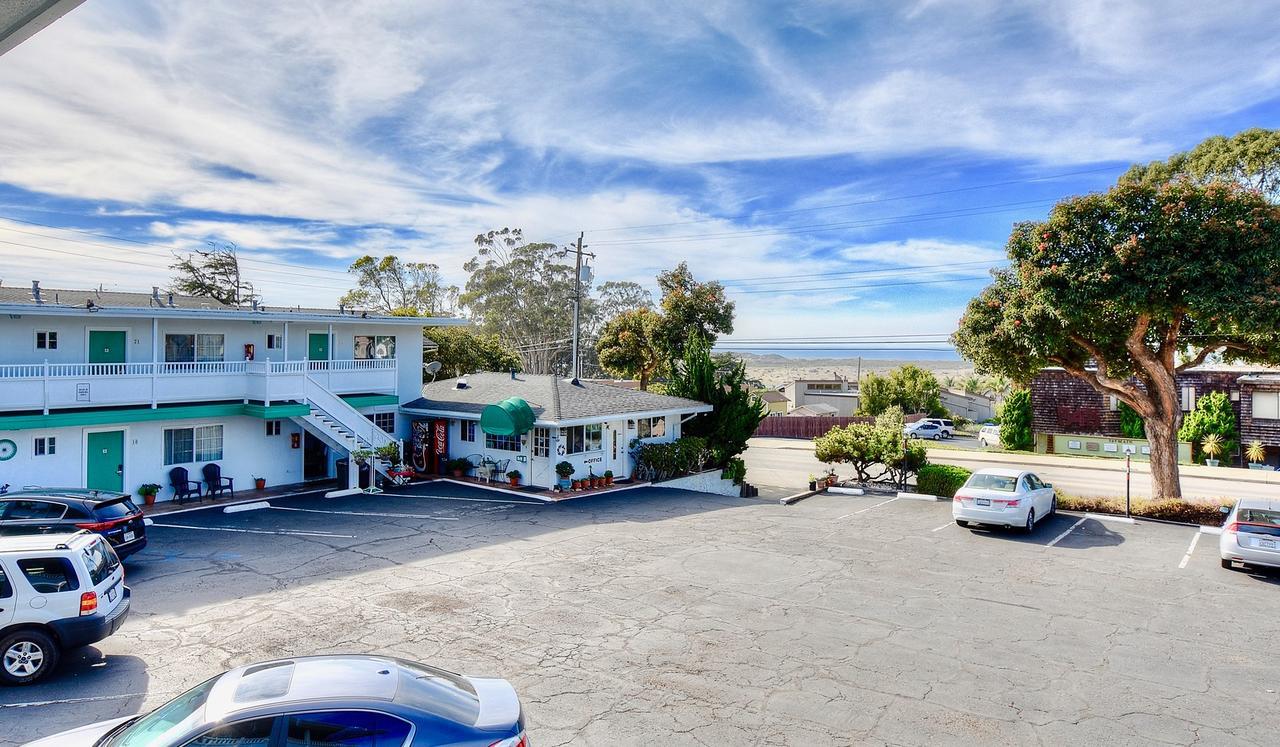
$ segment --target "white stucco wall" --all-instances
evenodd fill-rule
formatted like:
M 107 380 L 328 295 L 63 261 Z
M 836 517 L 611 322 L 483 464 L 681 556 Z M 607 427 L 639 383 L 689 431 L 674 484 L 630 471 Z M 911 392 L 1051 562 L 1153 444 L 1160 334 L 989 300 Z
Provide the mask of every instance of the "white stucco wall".
M 741 486 L 728 479 L 721 478 L 722 470 L 717 469 L 655 483 L 653 487 L 687 490 L 736 497 L 741 495 Z
M 89 431 L 125 430 L 124 491 L 134 493 L 140 484 L 154 482 L 165 486 L 158 500 L 170 500 L 168 472 L 174 466 L 185 466 L 191 473 L 191 479 L 204 480 L 198 473 L 203 464 L 164 465 L 164 429 L 215 424 L 224 425 L 223 457 L 219 462 L 225 476 L 234 478 L 237 492 L 253 490 L 253 477 L 265 477 L 269 486 L 302 482 L 303 448 L 291 449 L 290 433 L 301 433 L 301 428 L 288 420 L 281 421 L 281 435 L 267 437 L 265 420 L 247 417 L 204 420 L 176 420 L 106 426 L 0 431 L 0 439 L 14 440 L 18 450 L 14 458 L 0 463 L 0 483 L 10 483 L 14 489 L 27 485 L 81 487 L 85 485 L 85 442 Z M 33 457 L 33 439 L 47 436 L 57 437 L 57 453 L 52 456 Z

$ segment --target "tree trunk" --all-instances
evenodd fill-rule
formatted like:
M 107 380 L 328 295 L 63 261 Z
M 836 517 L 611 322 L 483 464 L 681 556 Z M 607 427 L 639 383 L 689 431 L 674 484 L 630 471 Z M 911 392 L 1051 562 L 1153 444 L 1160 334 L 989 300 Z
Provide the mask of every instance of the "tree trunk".
M 1181 498 L 1178 456 L 1177 427 L 1163 420 L 1152 418 L 1145 422 L 1146 433 L 1150 446 L 1150 465 L 1153 496 L 1155 500 L 1176 500 Z
M 642 369 L 639 375 L 639 387 L 641 391 L 647 391 L 648 381 L 648 374 L 647 370 Z

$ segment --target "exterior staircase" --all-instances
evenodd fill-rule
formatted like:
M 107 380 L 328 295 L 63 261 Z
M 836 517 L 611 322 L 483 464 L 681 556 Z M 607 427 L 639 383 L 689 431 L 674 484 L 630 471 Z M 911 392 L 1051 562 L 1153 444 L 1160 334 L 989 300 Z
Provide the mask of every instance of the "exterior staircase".
M 331 446 L 347 452 L 348 459 L 353 452 L 360 450 L 373 450 L 399 441 L 394 436 L 384 431 L 347 402 L 308 376 L 306 384 L 306 403 L 310 409 L 307 415 L 293 418 L 302 427 Z M 377 473 L 386 476 L 388 465 L 375 458 L 370 461 Z M 352 464 L 350 472 L 354 480 L 359 471 Z

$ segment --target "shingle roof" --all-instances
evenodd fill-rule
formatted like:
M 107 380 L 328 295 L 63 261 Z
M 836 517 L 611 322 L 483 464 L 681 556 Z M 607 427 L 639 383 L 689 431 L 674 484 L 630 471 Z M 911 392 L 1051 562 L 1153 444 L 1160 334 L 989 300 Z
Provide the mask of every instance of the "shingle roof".
M 758 392 L 758 396 L 764 401 L 768 403 L 776 403 L 789 401 L 784 393 L 769 390 L 768 391 Z
M 513 397 L 525 399 L 540 420 L 551 422 L 567 421 L 606 415 L 623 415 L 631 413 L 708 409 L 708 405 L 694 400 L 628 389 L 599 382 L 585 381 L 574 382 L 550 375 L 517 374 L 514 379 L 509 373 L 477 373 L 465 377 L 441 380 L 423 385 L 423 397 L 402 406 L 408 410 L 435 410 L 479 415 L 485 406 Z M 461 380 L 466 380 L 465 389 L 455 386 Z

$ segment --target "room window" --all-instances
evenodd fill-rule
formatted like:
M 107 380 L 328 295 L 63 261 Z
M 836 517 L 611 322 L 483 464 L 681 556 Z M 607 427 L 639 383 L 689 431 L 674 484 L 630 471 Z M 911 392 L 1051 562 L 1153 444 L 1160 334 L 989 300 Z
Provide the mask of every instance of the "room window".
M 268 334 L 266 338 L 266 347 L 270 350 L 283 350 L 284 346 L 284 339 L 282 335 Z
M 637 438 L 643 439 L 664 437 L 666 434 L 666 428 L 665 417 L 655 417 L 653 418 L 642 418 L 637 420 Z
M 372 414 L 371 418 L 373 423 L 387 433 L 394 433 L 396 428 L 395 412 L 380 412 Z
M 354 358 L 359 359 L 390 359 L 395 358 L 396 341 L 394 336 L 354 336 Z
M 56 350 L 58 347 L 58 332 L 54 331 L 37 331 L 35 334 L 35 345 L 36 349 L 47 350 Z
M 485 445 L 487 449 L 503 451 L 512 451 L 517 452 L 521 450 L 521 442 L 519 436 L 499 435 L 485 433 Z
M 565 444 L 567 454 L 575 454 L 602 450 L 602 424 L 590 424 L 581 426 L 574 426 L 561 429 L 561 439 Z
M 223 425 L 211 425 L 191 428 L 166 429 L 164 433 L 165 465 L 186 464 L 201 462 L 216 461 L 223 458 Z
M 532 452 L 532 456 L 544 458 L 549 457 L 550 453 L 550 430 L 546 428 L 537 428 L 533 430 Z
M 165 362 L 175 363 L 192 362 L 220 362 L 224 360 L 225 336 L 221 334 L 165 334 Z
M 476 421 L 460 421 L 460 441 L 469 442 L 476 442 L 476 437 L 475 433 L 476 425 Z
M 1262 419 L 1275 420 L 1280 419 L 1280 392 L 1268 391 L 1255 391 L 1252 395 L 1252 415 L 1254 419 Z
M 266 436 L 278 436 L 281 432 L 281 421 L 277 420 L 270 420 L 266 422 Z
M 39 456 L 54 455 L 56 452 L 56 437 L 38 437 L 34 439 L 34 455 Z
M 1183 386 L 1181 389 L 1181 409 L 1185 412 L 1189 412 L 1193 410 L 1195 406 L 1196 396 L 1194 386 Z

